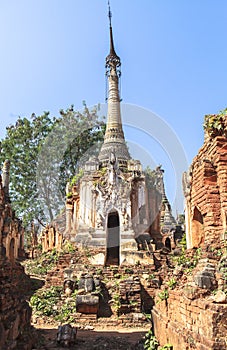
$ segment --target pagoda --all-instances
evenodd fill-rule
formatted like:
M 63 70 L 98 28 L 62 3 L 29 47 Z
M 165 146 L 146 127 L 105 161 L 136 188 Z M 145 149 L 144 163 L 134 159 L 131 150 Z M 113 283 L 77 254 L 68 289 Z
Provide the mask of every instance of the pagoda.
M 109 22 L 110 44 L 109 53 L 106 58 L 106 74 L 108 81 L 108 101 L 107 124 L 103 143 L 98 155 L 90 158 L 84 165 L 82 178 L 72 186 L 67 186 L 67 190 L 71 195 L 66 198 L 66 227 L 64 235 L 77 244 L 92 247 L 100 247 L 104 251 L 103 264 L 108 265 L 133 264 L 141 258 L 141 250 L 161 239 L 160 230 L 160 218 L 162 203 L 163 173 L 158 166 L 150 179 L 144 174 L 140 161 L 132 159 L 125 141 L 121 113 L 121 100 L 119 90 L 119 80 L 121 76 L 121 63 L 120 58 L 116 53 L 114 46 L 111 11 L 109 7 Z

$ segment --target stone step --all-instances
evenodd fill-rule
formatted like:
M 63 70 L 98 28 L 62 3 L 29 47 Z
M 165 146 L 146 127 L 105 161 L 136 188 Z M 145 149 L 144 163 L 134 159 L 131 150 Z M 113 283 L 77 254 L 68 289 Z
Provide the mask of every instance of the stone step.
M 123 239 L 121 243 L 121 249 L 124 250 L 131 250 L 135 251 L 136 250 L 137 252 L 137 244 L 135 240 L 133 239 L 125 239 L 125 240 Z
M 106 239 L 106 233 L 104 232 L 95 232 L 93 233 L 92 234 L 92 238 L 101 238 Z
M 100 246 L 102 247 L 106 245 L 106 239 L 100 238 L 92 238 L 88 243 L 89 246 L 97 247 Z
M 81 242 L 79 243 L 89 241 L 91 240 L 91 235 L 87 233 L 79 233 L 75 236 L 74 241 L 77 242 Z
M 85 233 L 83 232 L 88 233 L 89 231 L 89 226 L 84 224 L 83 224 L 80 223 L 78 228 L 78 232 L 81 233 Z
M 130 233 L 122 233 L 121 235 L 121 239 L 134 239 L 134 235 L 133 235 Z

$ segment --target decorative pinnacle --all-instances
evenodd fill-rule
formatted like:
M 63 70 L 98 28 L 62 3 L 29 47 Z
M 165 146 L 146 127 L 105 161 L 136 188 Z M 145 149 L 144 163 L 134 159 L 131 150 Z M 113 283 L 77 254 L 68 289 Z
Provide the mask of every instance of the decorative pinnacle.
M 116 53 L 114 47 L 113 35 L 112 28 L 112 23 L 111 21 L 112 15 L 110 7 L 110 3 L 109 0 L 108 1 L 108 14 L 109 20 L 110 38 L 110 50 L 109 54 L 106 58 L 106 68 L 110 67 L 111 66 L 120 67 L 121 64 L 119 56 Z
M 112 15 L 110 7 L 110 3 L 109 0 L 108 1 L 108 9 L 109 9 L 108 13 L 110 28 L 112 26 L 111 21 Z

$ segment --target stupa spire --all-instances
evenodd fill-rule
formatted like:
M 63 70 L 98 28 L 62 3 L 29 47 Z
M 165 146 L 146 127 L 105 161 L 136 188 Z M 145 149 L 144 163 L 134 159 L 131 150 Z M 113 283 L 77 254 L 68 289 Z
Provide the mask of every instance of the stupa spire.
M 108 15 L 109 19 L 110 41 L 110 50 L 108 55 L 106 58 L 106 74 L 108 81 L 108 103 L 107 124 L 106 131 L 103 144 L 99 155 L 99 159 L 104 166 L 109 160 L 111 152 L 114 152 L 120 166 L 126 166 L 128 161 L 130 157 L 125 141 L 122 125 L 120 106 L 119 81 L 121 74 L 120 68 L 121 64 L 120 57 L 116 53 L 114 48 L 114 44 L 112 26 L 112 14 L 110 8 L 110 4 L 108 0 Z
M 119 56 L 116 53 L 114 47 L 113 32 L 112 27 L 112 23 L 111 18 L 112 20 L 112 14 L 110 8 L 110 4 L 108 0 L 108 12 L 109 22 L 110 40 L 110 50 L 109 54 L 106 58 L 106 65 L 113 63 L 117 65 L 115 66 L 120 66 L 121 64 Z

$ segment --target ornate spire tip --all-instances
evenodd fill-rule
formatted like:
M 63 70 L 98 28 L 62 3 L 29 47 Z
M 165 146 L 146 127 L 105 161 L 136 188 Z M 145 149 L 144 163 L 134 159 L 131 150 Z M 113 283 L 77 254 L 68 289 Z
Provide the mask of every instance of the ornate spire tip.
M 109 0 L 108 1 L 108 13 L 110 28 L 111 26 L 111 21 L 112 15 L 110 7 L 110 3 Z

